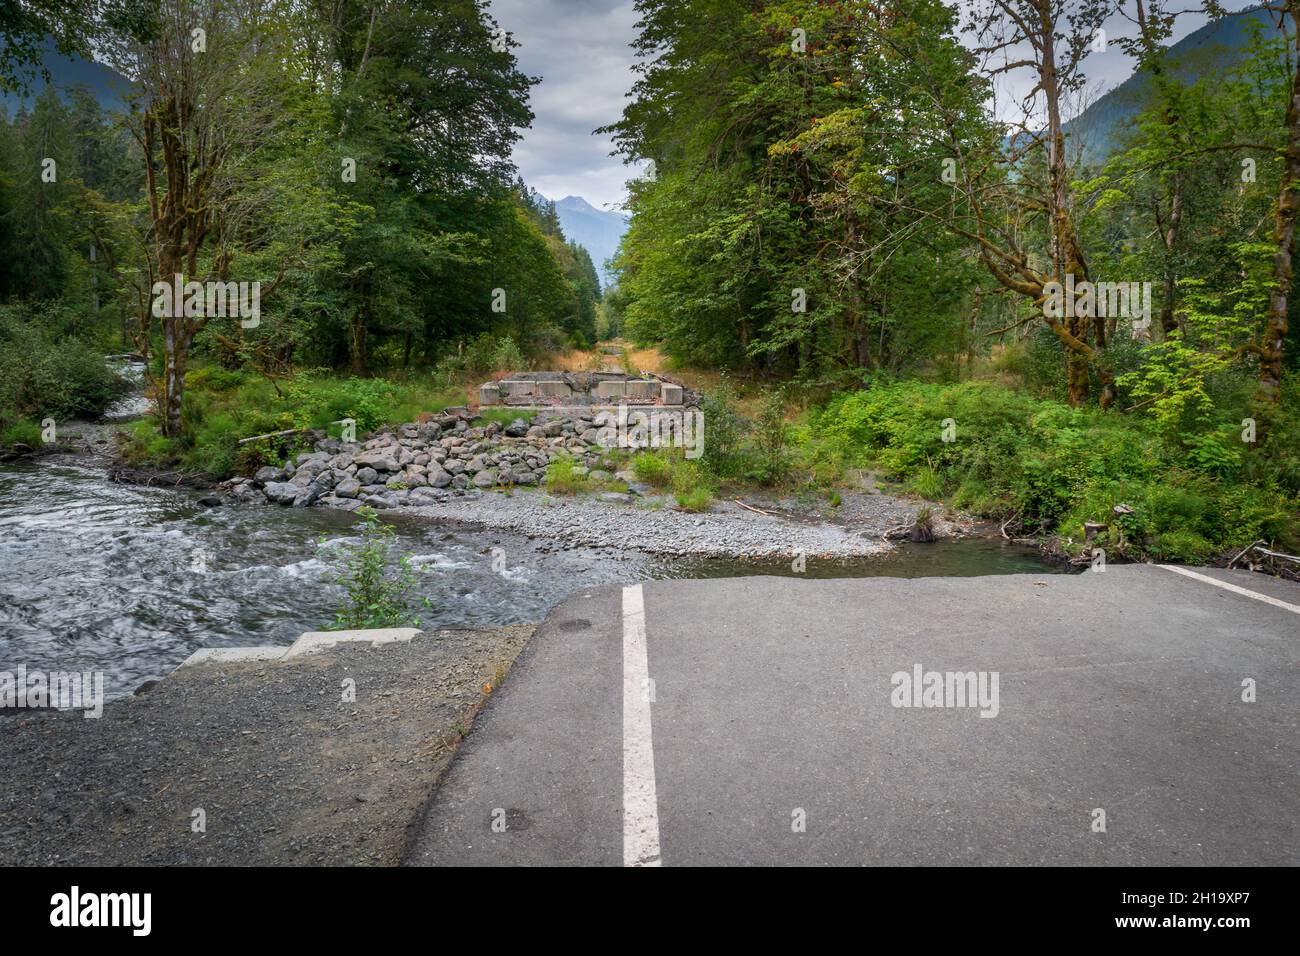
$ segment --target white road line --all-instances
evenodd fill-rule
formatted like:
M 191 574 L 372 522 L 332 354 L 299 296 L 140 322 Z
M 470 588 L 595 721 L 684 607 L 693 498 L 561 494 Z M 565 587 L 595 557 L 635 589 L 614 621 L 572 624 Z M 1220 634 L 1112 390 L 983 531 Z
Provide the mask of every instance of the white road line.
M 1165 565 L 1157 565 L 1162 569 L 1186 576 L 1241 595 L 1249 597 L 1300 615 L 1300 606 L 1290 603 L 1195 572 L 1182 567 Z
M 645 615 L 642 586 L 638 584 L 623 588 L 623 857 L 625 866 L 659 866 L 661 861 L 651 722 Z

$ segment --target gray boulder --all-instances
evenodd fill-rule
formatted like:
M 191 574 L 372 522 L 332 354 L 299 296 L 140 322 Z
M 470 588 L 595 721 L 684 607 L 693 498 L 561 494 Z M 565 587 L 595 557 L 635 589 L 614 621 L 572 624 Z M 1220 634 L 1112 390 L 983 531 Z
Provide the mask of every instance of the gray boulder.
M 292 504 L 303 489 L 288 482 L 268 482 L 263 489 L 266 497 L 271 502 L 284 505 Z
M 389 472 L 395 472 L 399 470 L 399 465 L 397 459 L 393 457 L 394 451 L 390 446 L 385 448 L 364 452 L 356 456 L 354 460 L 359 467 L 371 467 L 378 471 Z

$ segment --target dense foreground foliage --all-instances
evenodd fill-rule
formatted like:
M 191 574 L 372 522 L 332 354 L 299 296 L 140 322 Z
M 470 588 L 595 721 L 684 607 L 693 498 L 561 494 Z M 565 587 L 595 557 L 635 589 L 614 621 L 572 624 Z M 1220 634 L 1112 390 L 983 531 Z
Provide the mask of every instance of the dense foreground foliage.
M 0 307 L 0 447 L 22 444 L 35 448 L 41 441 L 41 421 L 51 418 L 60 421 L 79 416 L 93 416 L 103 411 L 121 393 L 125 384 L 105 365 L 103 348 L 66 325 L 70 317 L 52 310 L 38 314 L 23 308 Z
M 303 441 L 293 433 L 239 445 L 240 439 L 285 431 L 320 429 L 339 437 L 344 419 L 355 421 L 357 436 L 385 425 L 414 421 L 421 414 L 464 401 L 464 389 L 440 384 L 427 376 L 362 378 L 339 375 L 324 369 L 300 371 L 282 380 L 274 380 L 245 371 L 230 371 L 211 365 L 192 371 L 186 397 L 187 432 L 175 439 L 160 435 L 152 419 L 143 419 L 123 431 L 121 449 L 127 461 L 155 467 L 175 465 L 218 478 L 251 473 L 263 464 L 280 462 Z
M 1029 397 L 1025 393 L 981 381 L 945 386 L 902 381 L 840 396 L 812 415 L 806 434 L 819 456 L 857 465 L 877 465 L 887 474 L 905 477 L 914 491 L 981 515 L 1015 519 L 1013 527 L 1057 536 L 1065 551 L 1078 552 L 1084 545 L 1085 521 L 1109 526 L 1094 543 L 1129 556 L 1188 561 L 1204 560 L 1263 538 L 1293 548 L 1300 540 L 1300 526 L 1292 502 L 1300 486 L 1300 454 L 1274 438 L 1266 448 L 1200 458 L 1192 450 L 1168 441 L 1147 423 Z

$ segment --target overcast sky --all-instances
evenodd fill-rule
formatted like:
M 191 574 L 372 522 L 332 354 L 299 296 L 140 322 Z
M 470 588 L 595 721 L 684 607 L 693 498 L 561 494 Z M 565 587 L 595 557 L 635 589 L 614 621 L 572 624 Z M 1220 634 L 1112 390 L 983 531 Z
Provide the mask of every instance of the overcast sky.
M 543 80 L 532 92 L 532 106 L 536 119 L 515 150 L 514 160 L 526 182 L 553 200 L 577 194 L 601 209 L 616 206 L 626 198 L 625 181 L 638 171 L 612 156 L 609 137 L 592 135 L 592 130 L 618 120 L 633 80 L 631 43 L 637 18 L 631 0 L 490 0 L 490 12 L 520 45 L 516 51 L 522 71 Z M 1091 55 L 1086 65 L 1091 99 L 1122 81 L 1131 73 L 1131 62 L 1111 43 L 1107 52 Z M 1175 40 L 1204 25 L 1204 17 L 1188 16 L 1179 20 Z M 1132 27 L 1116 16 L 1107 25 L 1108 40 L 1132 32 Z M 1252 0 L 1225 0 L 1227 9 L 1243 9 L 1254 4 Z M 1188 0 L 1184 7 L 1196 6 L 1195 0 Z

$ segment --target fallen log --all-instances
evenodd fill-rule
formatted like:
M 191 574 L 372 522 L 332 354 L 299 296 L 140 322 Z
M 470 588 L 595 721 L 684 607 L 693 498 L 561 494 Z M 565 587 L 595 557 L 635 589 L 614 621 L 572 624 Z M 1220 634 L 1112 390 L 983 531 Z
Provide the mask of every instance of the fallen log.
M 282 437 L 295 434 L 312 431 L 310 428 L 299 428 L 295 429 L 288 429 L 276 432 L 262 434 L 238 440 L 237 444 L 242 445 L 251 442 L 264 439 L 278 437 Z

